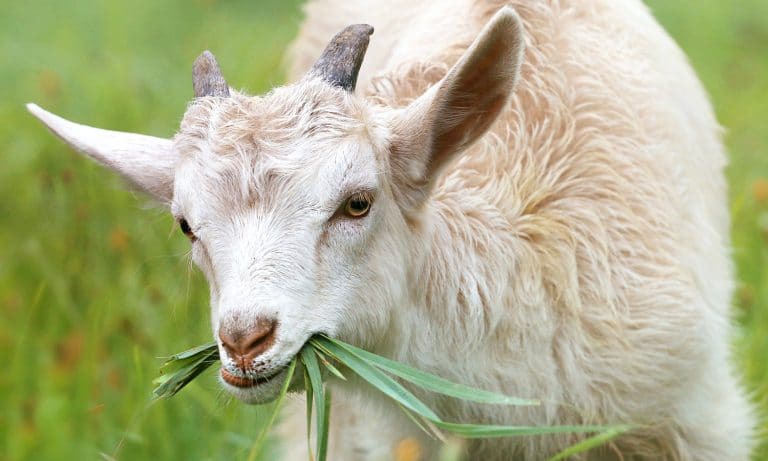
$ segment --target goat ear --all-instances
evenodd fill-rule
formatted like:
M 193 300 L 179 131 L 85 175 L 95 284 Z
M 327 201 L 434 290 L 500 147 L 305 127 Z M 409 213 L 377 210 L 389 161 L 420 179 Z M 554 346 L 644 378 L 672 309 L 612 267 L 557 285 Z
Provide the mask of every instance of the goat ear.
M 163 203 L 168 204 L 172 200 L 175 165 L 177 157 L 172 150 L 172 142 L 166 139 L 132 133 L 104 130 L 71 122 L 46 111 L 38 106 L 30 103 L 26 108 L 54 133 L 76 150 L 87 155 L 103 165 L 119 173 L 131 183 Z
M 485 133 L 506 105 L 519 75 L 524 47 L 521 21 L 516 13 L 508 6 L 496 13 L 472 44 L 444 78 L 395 116 L 393 124 L 392 160 L 393 170 L 400 183 L 407 207 L 416 207 L 424 201 L 443 167 Z

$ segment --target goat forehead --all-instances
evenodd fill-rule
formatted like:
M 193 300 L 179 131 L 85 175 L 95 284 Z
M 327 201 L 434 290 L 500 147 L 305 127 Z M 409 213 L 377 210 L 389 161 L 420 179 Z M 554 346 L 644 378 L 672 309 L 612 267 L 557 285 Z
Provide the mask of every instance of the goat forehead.
M 218 202 L 227 207 L 275 202 L 280 197 L 295 199 L 303 194 L 308 206 L 312 199 L 333 201 L 333 190 L 348 187 L 375 186 L 377 167 L 376 152 L 380 151 L 384 134 L 371 120 L 376 118 L 369 115 L 366 106 L 351 95 L 317 82 L 305 83 L 277 89 L 262 97 L 252 97 L 236 93 L 229 98 L 201 98 L 193 103 L 186 113 L 175 144 L 181 155 L 181 166 L 177 171 L 176 192 L 193 189 L 196 196 L 205 195 L 208 202 Z
M 354 96 L 324 84 L 313 81 L 275 89 L 265 96 L 253 97 L 238 93 L 226 98 L 205 97 L 196 99 L 185 114 L 176 142 L 192 147 L 186 151 L 195 153 L 194 144 L 204 142 L 218 155 L 231 155 L 245 149 L 267 148 L 302 138 L 319 138 L 358 135 L 366 132 L 365 104 L 356 100 Z
M 332 206 L 345 195 L 360 189 L 377 189 L 381 169 L 373 144 L 361 136 L 314 136 L 288 140 L 266 146 L 253 146 L 225 155 L 210 151 L 210 147 L 198 149 L 195 154 L 184 159 L 177 170 L 176 183 L 176 195 L 183 202 L 195 201 L 201 206 L 220 208 L 220 213 L 253 207 L 270 208 L 300 205 L 306 208 L 321 210 Z

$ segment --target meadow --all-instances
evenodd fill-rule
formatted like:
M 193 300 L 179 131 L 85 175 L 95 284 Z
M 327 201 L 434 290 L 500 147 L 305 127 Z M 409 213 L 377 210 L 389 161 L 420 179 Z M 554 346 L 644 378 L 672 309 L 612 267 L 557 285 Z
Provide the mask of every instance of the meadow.
M 191 96 L 190 64 L 203 48 L 214 50 L 231 85 L 257 94 L 283 82 L 283 54 L 302 16 L 297 1 L 135 0 L 131 2 L 30 0 L 4 3 L 0 17 L 0 310 L 0 461 L 95 459 L 113 460 L 176 459 L 210 460 L 245 459 L 264 416 L 262 411 L 233 402 L 219 392 L 213 373 L 208 373 L 172 400 L 151 404 L 151 382 L 162 362 L 161 357 L 210 340 L 207 287 L 201 275 L 188 263 L 188 244 L 169 215 L 138 194 L 125 190 L 121 181 L 63 146 L 23 109 L 28 100 L 74 120 L 109 128 L 171 137 Z M 733 224 L 733 254 L 739 277 L 733 304 L 737 330 L 733 342 L 735 360 L 761 412 L 768 410 L 768 87 L 768 2 L 762 0 L 651 1 L 647 2 L 664 25 L 686 51 L 712 97 L 732 157 L 728 173 Z M 768 459 L 768 425 L 763 423 L 758 432 L 762 442 L 754 460 Z

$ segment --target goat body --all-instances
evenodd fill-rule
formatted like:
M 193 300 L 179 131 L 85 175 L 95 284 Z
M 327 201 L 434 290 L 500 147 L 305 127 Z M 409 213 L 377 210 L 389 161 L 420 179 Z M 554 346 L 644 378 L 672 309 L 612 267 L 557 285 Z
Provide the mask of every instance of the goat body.
M 332 33 L 346 23 L 368 22 L 377 28 L 359 79 L 368 98 L 392 107 L 405 106 L 442 78 L 499 6 L 512 5 L 524 23 L 526 50 L 519 81 L 511 102 L 485 136 L 445 170 L 430 200 L 420 255 L 412 261 L 412 305 L 399 313 L 388 334 L 387 354 L 460 381 L 521 396 L 544 398 L 543 408 L 501 409 L 456 402 L 439 402 L 444 415 L 455 420 L 527 425 L 627 422 L 649 425 L 616 441 L 607 458 L 623 453 L 625 459 L 748 460 L 753 418 L 728 362 L 729 316 L 733 271 L 729 255 L 729 220 L 723 171 L 726 161 L 719 128 L 705 94 L 683 55 L 639 0 L 538 1 L 350 2 L 315 0 L 305 7 L 307 17 L 292 50 L 291 76 L 300 77 Z M 541 459 L 574 440 L 566 435 L 513 440 L 471 442 L 469 459 Z M 346 446 L 379 445 L 376 418 L 360 417 L 356 429 L 336 427 Z

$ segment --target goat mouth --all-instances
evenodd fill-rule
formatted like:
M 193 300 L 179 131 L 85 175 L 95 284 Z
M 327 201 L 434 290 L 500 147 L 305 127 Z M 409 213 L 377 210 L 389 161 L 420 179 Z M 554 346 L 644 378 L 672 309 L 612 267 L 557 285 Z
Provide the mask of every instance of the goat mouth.
M 257 377 L 237 376 L 233 374 L 226 369 L 222 367 L 220 373 L 221 378 L 228 384 L 238 388 L 245 389 L 259 386 L 265 384 L 282 372 L 283 368 L 278 369 L 268 375 Z

